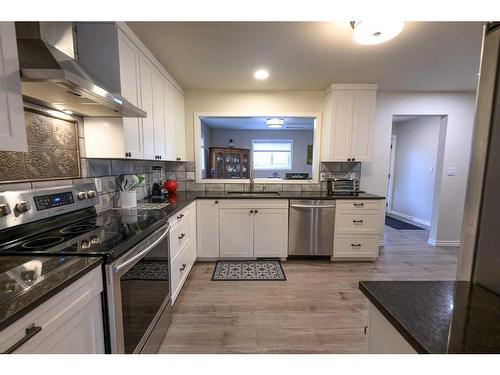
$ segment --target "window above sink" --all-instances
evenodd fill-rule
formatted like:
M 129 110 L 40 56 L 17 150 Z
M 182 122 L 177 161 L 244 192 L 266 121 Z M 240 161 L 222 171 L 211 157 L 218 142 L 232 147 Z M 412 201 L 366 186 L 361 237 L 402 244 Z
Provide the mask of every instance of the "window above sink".
M 309 182 L 317 183 L 319 179 L 320 113 L 296 113 L 260 115 L 203 113 L 196 113 L 194 118 L 196 177 L 197 183 L 251 183 L 251 179 L 256 183 L 302 184 Z

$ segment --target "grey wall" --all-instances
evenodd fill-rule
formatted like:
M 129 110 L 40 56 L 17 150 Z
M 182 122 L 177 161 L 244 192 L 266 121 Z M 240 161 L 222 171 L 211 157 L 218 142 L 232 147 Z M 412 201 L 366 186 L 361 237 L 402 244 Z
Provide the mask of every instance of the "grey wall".
M 392 210 L 427 222 L 431 221 L 438 149 L 441 116 L 421 116 L 404 122 L 393 124 L 393 132 L 396 136 L 396 144 Z
M 225 130 L 211 129 L 211 147 L 227 147 L 229 139 L 233 139 L 236 148 L 238 147 L 251 149 L 251 143 L 252 139 L 293 139 L 293 152 L 292 171 L 312 174 L 312 165 L 306 164 L 307 156 L 307 146 L 314 143 L 314 130 Z M 270 177 L 273 171 L 255 171 L 255 177 L 261 178 Z M 284 173 L 291 171 L 277 171 L 280 177 L 284 177 Z

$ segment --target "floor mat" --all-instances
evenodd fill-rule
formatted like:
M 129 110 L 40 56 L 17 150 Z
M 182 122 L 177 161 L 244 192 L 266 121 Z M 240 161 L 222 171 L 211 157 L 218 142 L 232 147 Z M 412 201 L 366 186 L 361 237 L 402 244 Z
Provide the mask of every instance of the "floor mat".
M 278 260 L 220 260 L 216 263 L 212 278 L 213 281 L 286 281 L 286 277 L 280 261 Z
M 416 226 L 397 219 L 389 216 L 385 216 L 385 225 L 398 230 L 423 230 L 425 229 Z

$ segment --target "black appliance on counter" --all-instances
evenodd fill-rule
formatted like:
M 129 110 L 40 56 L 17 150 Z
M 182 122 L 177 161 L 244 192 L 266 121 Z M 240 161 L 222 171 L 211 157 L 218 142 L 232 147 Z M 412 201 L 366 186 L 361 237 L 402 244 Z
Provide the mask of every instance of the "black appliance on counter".
M 308 180 L 309 178 L 309 173 L 285 173 L 285 179 L 290 180 Z
M 0 192 L 0 262 L 2 254 L 23 256 L 32 255 L 58 259 L 65 255 L 102 257 L 104 278 L 103 312 L 105 317 L 107 353 L 153 353 L 157 351 L 169 325 L 171 314 L 171 298 L 169 249 L 168 245 L 169 225 L 157 210 L 110 210 L 97 215 L 95 207 L 99 202 L 94 183 L 37 190 Z M 41 266 L 53 267 L 50 261 Z

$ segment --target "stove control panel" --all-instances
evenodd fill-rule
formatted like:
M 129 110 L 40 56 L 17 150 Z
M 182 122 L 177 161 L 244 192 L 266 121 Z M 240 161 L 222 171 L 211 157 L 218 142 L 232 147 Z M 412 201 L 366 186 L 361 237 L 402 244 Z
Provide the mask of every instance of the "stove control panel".
M 28 223 L 79 210 L 97 206 L 99 203 L 99 197 L 96 191 L 96 186 L 93 182 L 74 185 L 31 190 L 15 191 L 0 191 L 0 231 L 7 228 Z
M 33 197 L 37 210 L 40 211 L 56 207 L 65 206 L 65 205 L 74 204 L 75 202 L 73 194 L 70 190 L 65 192 L 47 195 L 35 196 Z

